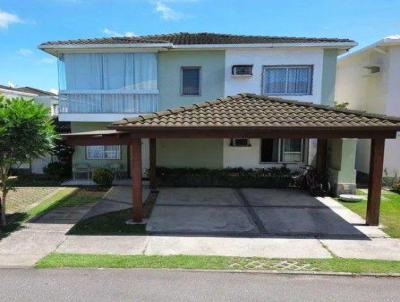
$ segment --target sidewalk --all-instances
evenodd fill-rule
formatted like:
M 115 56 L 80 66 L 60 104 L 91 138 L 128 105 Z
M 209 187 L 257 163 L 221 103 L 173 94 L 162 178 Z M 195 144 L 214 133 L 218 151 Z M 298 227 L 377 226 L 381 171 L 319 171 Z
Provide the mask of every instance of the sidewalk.
M 71 207 L 67 207 L 55 209 L 44 215 L 24 224 L 21 229 L 13 233 L 0 241 L 0 267 L 28 267 L 33 266 L 40 259 L 56 249 L 61 244 L 67 239 L 66 232 L 90 210 L 94 204 Z

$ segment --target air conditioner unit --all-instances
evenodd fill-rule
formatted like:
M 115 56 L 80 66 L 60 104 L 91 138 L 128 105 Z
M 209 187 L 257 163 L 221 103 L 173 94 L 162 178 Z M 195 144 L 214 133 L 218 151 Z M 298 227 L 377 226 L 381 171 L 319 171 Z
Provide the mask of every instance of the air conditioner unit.
M 232 68 L 232 76 L 252 76 L 252 73 L 253 65 L 233 65 Z

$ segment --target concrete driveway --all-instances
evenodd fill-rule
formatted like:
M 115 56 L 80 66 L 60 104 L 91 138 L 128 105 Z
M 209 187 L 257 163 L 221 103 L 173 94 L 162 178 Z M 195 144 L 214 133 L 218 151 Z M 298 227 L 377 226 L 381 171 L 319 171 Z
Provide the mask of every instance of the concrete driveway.
M 369 234 L 363 228 L 361 218 L 348 210 L 331 198 L 315 198 L 304 192 L 294 189 L 252 189 L 248 188 L 242 189 L 220 188 L 161 188 L 157 201 L 147 225 L 147 229 L 150 233 L 163 234 L 175 234 L 179 235 L 186 234 L 236 236 L 252 236 L 309 237 L 346 239 L 347 238 L 368 238 Z

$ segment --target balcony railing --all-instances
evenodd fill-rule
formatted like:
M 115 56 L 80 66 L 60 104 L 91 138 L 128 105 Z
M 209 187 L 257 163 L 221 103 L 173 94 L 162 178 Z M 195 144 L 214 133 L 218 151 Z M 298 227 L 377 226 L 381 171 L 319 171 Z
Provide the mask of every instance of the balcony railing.
M 158 110 L 159 97 L 158 90 L 150 91 L 134 91 L 92 90 L 82 90 L 76 91 L 66 90 L 59 93 L 59 114 L 72 113 L 128 113 L 135 114 L 153 112 Z

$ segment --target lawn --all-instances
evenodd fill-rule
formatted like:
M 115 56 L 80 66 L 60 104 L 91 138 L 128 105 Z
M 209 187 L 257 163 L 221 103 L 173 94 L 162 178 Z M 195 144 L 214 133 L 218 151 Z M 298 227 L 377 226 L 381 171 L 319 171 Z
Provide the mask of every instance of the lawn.
M 75 187 L 66 187 L 62 188 L 54 194 L 43 200 L 38 204 L 32 208 L 8 216 L 8 225 L 4 228 L 0 230 L 0 239 L 8 235 L 12 232 L 20 228 L 23 223 L 35 217 L 38 217 L 54 209 L 62 207 L 71 207 L 83 204 L 89 203 L 93 203 L 99 199 L 104 193 L 103 191 L 98 191 L 74 188 Z
M 245 270 L 299 271 L 316 272 L 337 272 L 360 273 L 400 273 L 400 261 L 369 260 L 333 258 L 329 259 L 278 259 L 243 257 L 205 256 L 191 256 L 187 255 L 167 256 L 153 256 L 137 255 L 127 256 L 105 255 L 71 254 L 52 253 L 39 261 L 36 265 L 37 268 L 75 268 L 79 267 L 92 268 L 148 268 L 191 269 Z
M 383 230 L 390 236 L 394 238 L 400 238 L 400 194 L 388 191 L 383 191 L 381 202 L 380 221 L 383 226 L 384 224 Z M 367 202 L 366 199 L 362 201 L 354 203 L 348 202 L 340 202 L 345 206 L 359 215 L 365 219 Z M 366 195 L 366 193 L 360 191 L 358 194 L 362 195 Z
M 146 234 L 145 225 L 129 225 L 125 223 L 127 220 L 131 219 L 131 210 L 129 209 L 110 213 L 108 213 L 83 220 L 79 221 L 68 233 L 70 235 L 110 235 L 133 234 L 138 235 L 142 234 Z

